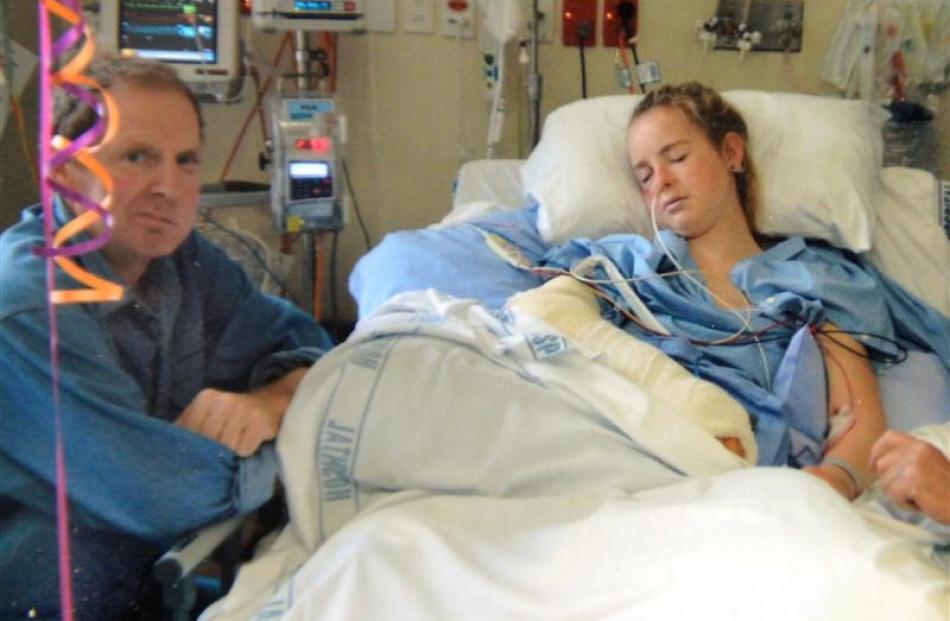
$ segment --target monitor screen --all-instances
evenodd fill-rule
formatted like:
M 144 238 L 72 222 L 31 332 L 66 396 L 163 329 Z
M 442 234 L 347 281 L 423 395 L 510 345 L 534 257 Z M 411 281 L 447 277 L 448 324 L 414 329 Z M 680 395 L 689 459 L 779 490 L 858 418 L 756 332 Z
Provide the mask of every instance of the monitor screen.
M 330 167 L 328 163 L 324 161 L 294 161 L 289 164 L 289 176 L 294 179 L 301 178 L 326 178 L 330 176 Z
M 231 82 L 238 76 L 240 67 L 238 36 L 239 22 L 239 3 L 235 0 L 101 0 L 100 5 L 99 40 L 104 49 L 153 59 L 174 65 L 186 83 L 198 83 Z
M 131 50 L 140 56 L 168 62 L 197 63 L 215 63 L 217 56 L 218 32 L 219 26 L 215 2 L 157 2 L 153 0 L 139 2 L 131 1 L 121 2 L 118 20 L 118 46 L 120 51 Z

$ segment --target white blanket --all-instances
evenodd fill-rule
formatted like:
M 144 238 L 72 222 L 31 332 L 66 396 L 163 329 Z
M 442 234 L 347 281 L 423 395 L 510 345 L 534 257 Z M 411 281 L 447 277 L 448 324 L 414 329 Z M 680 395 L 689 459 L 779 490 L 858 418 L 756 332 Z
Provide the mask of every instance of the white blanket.
M 518 334 L 476 305 L 428 292 L 397 297 L 308 373 L 286 417 L 277 445 L 292 521 L 271 547 L 243 568 L 230 595 L 204 613 L 202 619 L 602 619 L 613 618 L 796 619 L 937 619 L 948 602 L 944 575 L 925 559 L 926 533 L 885 519 L 871 524 L 822 483 L 794 470 L 744 470 L 739 460 L 688 419 L 658 406 L 641 390 L 572 349 L 556 334 Z

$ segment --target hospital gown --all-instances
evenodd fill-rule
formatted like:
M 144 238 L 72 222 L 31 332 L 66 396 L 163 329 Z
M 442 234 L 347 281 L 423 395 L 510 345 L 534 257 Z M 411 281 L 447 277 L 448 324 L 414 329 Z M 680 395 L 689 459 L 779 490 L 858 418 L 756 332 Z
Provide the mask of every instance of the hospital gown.
M 632 334 L 660 348 L 698 376 L 718 384 L 740 401 L 751 414 L 760 451 L 759 464 L 800 466 L 815 462 L 820 456 L 827 421 L 823 367 L 808 327 L 831 322 L 843 330 L 855 333 L 872 355 L 885 359 L 898 359 L 900 348 L 933 350 L 950 370 L 950 320 L 904 291 L 859 257 L 820 243 L 793 236 L 736 265 L 731 274 L 732 282 L 744 292 L 752 307 L 737 313 L 717 307 L 707 291 L 685 276 L 670 274 L 677 269 L 658 244 L 637 235 L 612 235 L 596 241 L 576 240 L 552 249 L 545 258 L 548 266 L 568 269 L 593 254 L 608 257 L 625 277 L 634 279 L 630 285 L 672 337 L 659 336 L 642 328 L 606 303 L 603 315 Z M 671 232 L 661 231 L 662 239 L 681 265 L 700 283 L 704 279 L 689 254 L 686 241 Z M 741 345 L 708 343 L 730 337 L 743 329 L 747 320 L 753 332 L 770 328 L 757 339 Z M 604 285 L 609 296 L 621 306 L 628 306 L 615 284 Z M 607 274 L 599 268 L 595 276 L 607 279 Z

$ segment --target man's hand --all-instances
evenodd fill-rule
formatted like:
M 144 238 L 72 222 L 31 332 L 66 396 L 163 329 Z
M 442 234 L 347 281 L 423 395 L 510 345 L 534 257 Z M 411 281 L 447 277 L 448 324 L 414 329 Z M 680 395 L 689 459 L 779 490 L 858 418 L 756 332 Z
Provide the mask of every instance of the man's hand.
M 174 424 L 226 445 L 241 457 L 246 457 L 255 453 L 262 443 L 276 438 L 285 412 L 294 391 L 307 369 L 296 369 L 278 380 L 248 393 L 232 393 L 210 388 L 202 390 L 184 410 Z
M 950 461 L 933 445 L 926 441 L 892 430 L 884 434 L 873 446 L 870 459 L 870 467 L 879 478 L 883 491 L 896 504 L 910 507 L 943 524 L 950 524 Z

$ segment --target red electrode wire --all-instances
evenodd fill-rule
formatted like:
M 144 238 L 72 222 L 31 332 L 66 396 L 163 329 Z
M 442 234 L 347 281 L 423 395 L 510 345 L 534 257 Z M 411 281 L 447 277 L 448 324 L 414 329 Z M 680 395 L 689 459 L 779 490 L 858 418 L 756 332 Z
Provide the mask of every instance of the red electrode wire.
M 630 83 L 627 88 L 629 94 L 635 94 L 633 75 L 630 68 L 629 59 L 627 55 L 628 43 L 624 34 L 622 31 L 618 34 L 618 49 L 623 66 L 630 79 Z
M 235 158 L 248 128 L 255 114 L 259 115 L 262 128 L 266 127 L 266 121 L 261 104 L 264 95 L 268 90 L 273 80 L 273 75 L 270 75 L 256 91 L 255 103 L 248 113 L 219 176 L 219 181 L 224 181 Z M 286 33 L 282 40 L 271 64 L 272 68 L 276 70 L 287 48 L 292 41 L 290 33 Z

